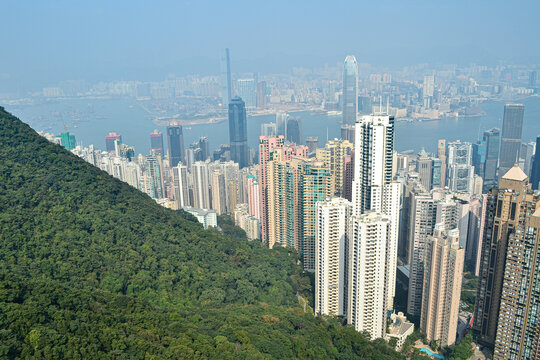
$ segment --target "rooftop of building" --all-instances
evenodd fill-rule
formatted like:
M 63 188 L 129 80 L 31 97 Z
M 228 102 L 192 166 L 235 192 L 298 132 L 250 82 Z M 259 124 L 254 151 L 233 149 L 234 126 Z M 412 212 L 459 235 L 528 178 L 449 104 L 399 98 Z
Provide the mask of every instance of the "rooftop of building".
M 398 271 L 399 271 L 404 274 L 408 279 L 410 275 L 410 264 L 405 264 L 407 265 L 403 265 L 397 266 Z
M 520 167 L 516 165 L 514 165 L 502 178 L 507 180 L 520 181 L 524 181 L 529 178 L 528 177 Z
M 210 210 L 204 209 L 194 208 L 190 206 L 186 206 L 186 207 L 181 208 L 185 211 L 189 212 L 193 214 L 194 213 L 198 214 L 200 216 L 205 216 L 210 213 L 216 213 L 216 211 L 214 210 Z
M 394 315 L 394 321 L 389 327 L 388 335 L 389 334 L 390 335 L 401 336 L 407 334 L 408 331 L 412 328 L 414 328 L 414 324 L 410 322 L 408 322 L 406 317 L 401 313 L 397 314 L 399 315 Z

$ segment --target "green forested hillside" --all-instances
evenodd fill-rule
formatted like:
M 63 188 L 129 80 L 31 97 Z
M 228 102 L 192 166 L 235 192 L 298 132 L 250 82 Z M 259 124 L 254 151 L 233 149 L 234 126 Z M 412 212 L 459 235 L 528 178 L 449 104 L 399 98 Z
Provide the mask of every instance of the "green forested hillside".
M 0 358 L 71 359 L 204 359 L 288 359 L 292 358 L 347 359 L 402 359 L 382 341 L 371 343 L 362 335 L 331 320 L 325 321 L 304 313 L 297 303 L 296 292 L 310 286 L 308 278 L 302 274 L 297 254 L 282 248 L 270 250 L 244 239 L 232 239 L 210 231 L 180 213 L 162 208 L 146 195 L 117 180 L 36 134 L 33 130 L 0 108 Z

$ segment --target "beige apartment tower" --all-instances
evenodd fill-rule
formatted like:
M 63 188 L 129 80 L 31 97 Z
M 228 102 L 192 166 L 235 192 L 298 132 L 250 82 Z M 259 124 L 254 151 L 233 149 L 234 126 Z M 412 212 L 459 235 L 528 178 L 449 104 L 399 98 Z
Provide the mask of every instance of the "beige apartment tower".
M 465 250 L 459 247 L 459 231 L 455 229 L 446 231 L 443 224 L 436 224 L 433 236 L 429 240 L 426 256 L 424 279 L 424 285 L 420 326 L 421 331 L 426 335 L 428 341 L 437 341 L 441 347 L 450 346 L 455 343 L 459 312 L 460 298 Z
M 317 149 L 316 154 L 317 159 L 323 161 L 330 172 L 331 182 L 331 189 L 332 195 L 342 196 L 343 192 L 344 181 L 345 159 L 346 156 L 350 156 L 353 150 L 353 144 L 346 140 L 339 140 L 335 139 L 327 142 L 325 148 Z

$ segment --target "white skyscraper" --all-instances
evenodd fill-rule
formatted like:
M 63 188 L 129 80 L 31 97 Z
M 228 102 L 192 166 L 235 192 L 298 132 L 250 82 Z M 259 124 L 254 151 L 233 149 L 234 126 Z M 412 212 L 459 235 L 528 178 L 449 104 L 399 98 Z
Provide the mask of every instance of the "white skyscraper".
M 208 163 L 206 162 L 197 161 L 192 165 L 193 187 L 193 197 L 194 207 L 200 209 L 210 209 L 209 180 Z
M 387 267 L 387 280 L 385 293 L 388 298 L 385 302 L 388 306 L 388 310 L 393 309 L 393 303 L 395 292 L 396 271 L 397 263 L 397 249 L 399 230 L 399 217 L 401 184 L 392 180 L 394 156 L 393 152 L 394 134 L 394 118 L 385 114 L 364 116 L 356 122 L 355 137 L 355 164 L 353 186 L 353 214 L 357 217 L 371 210 L 386 216 L 389 220 L 389 234 L 388 241 L 384 240 L 387 246 L 384 260 Z
M 352 204 L 344 198 L 333 198 L 326 201 L 318 202 L 316 206 L 317 217 L 316 222 L 315 267 L 315 313 L 321 315 L 345 315 L 347 308 L 347 294 L 348 286 L 346 282 L 348 277 L 347 270 L 347 254 L 348 238 L 347 233 L 352 212 Z
M 210 182 L 211 202 L 211 208 L 216 211 L 218 215 L 220 215 L 226 212 L 226 202 L 227 204 L 226 187 L 225 179 L 222 169 L 216 168 L 210 171 L 209 178 Z
M 175 199 L 177 203 L 178 208 L 182 208 L 191 205 L 189 198 L 188 175 L 187 166 L 183 165 L 180 162 L 178 165 L 172 168 L 173 176 L 173 187 Z
M 387 217 L 372 210 L 362 215 L 351 217 L 351 224 L 349 228 L 349 236 L 350 240 L 349 247 L 348 307 L 347 316 L 348 323 L 353 325 L 356 331 L 367 331 L 372 339 L 384 337 L 386 330 L 387 311 L 389 307 L 388 298 L 389 282 L 387 268 L 387 251 L 388 245 L 391 240 L 391 220 Z

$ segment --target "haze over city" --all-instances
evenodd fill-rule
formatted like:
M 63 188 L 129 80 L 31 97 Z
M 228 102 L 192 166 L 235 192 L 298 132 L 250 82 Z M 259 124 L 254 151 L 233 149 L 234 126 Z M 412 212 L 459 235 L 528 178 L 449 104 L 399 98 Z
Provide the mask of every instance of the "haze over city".
M 0 359 L 50 359 L 194 359 L 524 360 L 540 359 L 540 290 L 540 50 L 538 46 L 540 2 L 532 1 L 278 1 L 30 2 L 3 0 L 0 30 Z
M 467 64 L 475 62 L 490 65 L 501 63 L 535 63 L 540 51 L 536 44 L 538 34 L 536 24 L 540 6 L 537 1 L 519 1 L 515 3 L 504 1 L 336 1 L 281 1 L 169 1 L 145 2 L 141 1 L 49 2 L 27 2 L 4 0 L 2 4 L 3 21 L 0 25 L 0 39 L 3 51 L 0 60 L 0 92 L 17 88 L 27 90 L 65 80 L 82 79 L 89 81 L 114 80 L 159 80 L 170 74 L 216 74 L 219 68 L 218 50 L 227 47 L 234 49 L 235 72 L 288 72 L 294 67 L 318 67 L 340 63 L 345 54 L 356 54 L 359 62 L 380 66 L 400 67 L 422 63 Z

